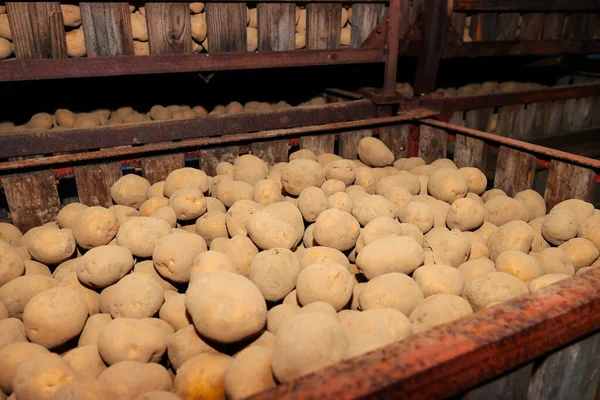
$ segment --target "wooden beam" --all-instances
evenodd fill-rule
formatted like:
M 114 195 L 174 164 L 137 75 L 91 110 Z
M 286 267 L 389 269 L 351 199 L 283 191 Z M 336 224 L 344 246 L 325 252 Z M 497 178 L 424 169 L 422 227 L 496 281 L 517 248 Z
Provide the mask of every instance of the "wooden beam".
M 506 11 L 544 11 L 548 12 L 553 11 L 600 11 L 600 3 L 596 0 L 501 0 L 454 0 L 454 11 L 489 11 L 493 12 Z
M 434 91 L 439 66 L 439 62 L 444 52 L 444 47 L 448 23 L 447 6 L 448 0 L 427 0 L 425 3 L 423 21 L 423 26 L 430 28 L 423 30 L 423 38 L 417 66 L 417 73 L 415 79 L 415 93 L 428 93 Z

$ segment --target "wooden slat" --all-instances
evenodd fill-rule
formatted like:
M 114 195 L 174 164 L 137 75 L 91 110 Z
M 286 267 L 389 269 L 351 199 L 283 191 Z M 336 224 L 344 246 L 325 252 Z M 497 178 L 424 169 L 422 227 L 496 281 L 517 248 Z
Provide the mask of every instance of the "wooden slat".
M 119 162 L 111 162 L 107 163 L 87 165 L 74 167 L 74 171 L 78 194 L 79 202 L 91 206 L 99 205 L 105 207 L 110 207 L 113 203 L 110 191 L 111 186 L 122 176 L 122 169 Z
M 307 25 L 306 29 L 307 33 L 307 49 L 332 49 L 340 47 L 341 17 L 341 4 L 331 3 L 309 3 L 307 6 Z
M 472 41 L 494 41 L 496 33 L 496 28 L 498 21 L 498 14 L 490 13 L 479 13 L 481 14 L 476 14 L 471 17 L 470 34 Z
M 499 13 L 498 16 L 496 26 L 496 30 L 494 39 L 498 41 L 509 40 L 516 40 L 519 26 L 519 13 Z
M 585 35 L 587 39 L 600 39 L 600 13 L 597 13 L 593 14 L 589 14 L 588 17 L 588 23 L 587 25 L 588 31 Z
M 494 183 L 494 187 L 504 190 L 509 196 L 513 196 L 517 193 L 523 190 L 532 188 L 536 165 L 537 160 L 535 156 L 521 151 L 501 146 L 498 155 Z
M 478 109 L 470 110 L 466 112 L 466 117 L 464 122 L 464 126 L 474 129 L 485 131 L 487 130 L 488 125 L 490 118 L 493 114 L 494 108 L 486 108 L 484 109 Z
M 424 159 L 428 164 L 436 160 L 436 159 L 445 158 L 447 154 L 448 133 L 443 130 L 429 126 L 421 125 L 420 128 L 419 143 L 418 156 Z
M 250 153 L 260 158 L 268 164 L 273 165 L 282 162 L 287 162 L 288 158 L 289 148 L 287 139 L 281 139 L 277 140 L 273 140 L 260 142 L 255 142 L 250 145 Z
M 571 131 L 575 132 L 587 128 L 591 127 L 593 100 L 593 98 L 589 97 L 583 97 L 578 99 L 577 100 L 577 104 L 575 110 L 574 120 L 571 127 Z
M 463 135 L 457 134 L 456 137 L 454 151 L 454 162 L 459 168 L 466 167 L 476 167 L 483 171 L 486 169 L 487 149 L 488 145 L 483 141 L 479 139 L 473 138 Z
M 498 118 L 496 131 L 495 133 L 502 136 L 513 138 L 520 138 L 523 130 L 523 125 L 524 105 L 512 105 L 510 106 L 505 106 L 500 108 L 498 112 Z
M 6 4 L 9 22 L 12 34 L 14 51 L 17 58 L 22 59 L 57 58 L 67 58 L 67 53 L 64 26 L 61 9 L 58 2 L 7 2 Z
M 335 135 L 317 135 L 313 136 L 302 136 L 300 139 L 300 149 L 307 149 L 313 151 L 317 155 L 324 153 L 334 153 L 335 139 Z
M 207 36 L 209 39 L 209 52 L 245 52 L 247 48 L 246 11 L 246 3 L 220 3 L 206 3 L 207 25 Z
M 395 159 L 404 158 L 408 157 L 409 139 L 411 125 L 407 124 L 383 127 L 379 127 L 379 137 L 390 149 L 394 155 Z
M 519 34 L 519 38 L 522 40 L 541 40 L 545 17 L 545 14 L 541 13 L 527 13 L 522 15 L 522 19 Z
M 460 400 L 485 400 L 526 399 L 533 367 L 533 363 L 529 363 L 524 366 L 502 375 L 475 388 L 467 392 Z
M 566 100 L 559 100 L 552 102 L 552 107 L 549 113 L 546 128 L 546 135 L 549 136 L 560 134 L 560 130 L 562 125 L 562 121 L 564 117 L 564 112 Z
M 451 18 L 452 24 L 459 36 L 458 37 L 462 38 L 463 36 L 467 14 L 466 13 L 452 12 L 451 14 Z
M 554 160 L 550 162 L 550 169 L 544 197 L 547 205 L 547 210 L 550 210 L 559 202 L 569 199 L 580 199 L 586 201 L 591 201 L 595 186 L 595 179 L 596 175 L 593 170 Z
M 356 48 L 360 48 L 365 41 L 382 19 L 385 12 L 385 4 L 376 4 L 356 3 L 352 5 L 351 42 L 349 47 Z
M 563 26 L 565 21 L 566 15 L 565 13 L 549 13 L 545 15 L 542 37 L 543 40 L 555 40 L 560 39 L 563 31 Z
M 12 222 L 16 226 L 23 232 L 25 232 L 32 228 L 54 220 L 60 208 L 60 202 L 54 174 L 52 170 L 41 171 L 3 176 L 2 180 Z
M 108 56 L 133 55 L 134 53 L 131 20 L 128 3 L 120 2 L 107 3 L 85 2 L 80 3 L 81 15 L 88 57 Z
M 560 132 L 563 133 L 571 132 L 575 123 L 577 116 L 578 118 L 577 111 L 577 99 L 573 98 L 571 99 L 567 99 L 564 103 L 564 107 L 562 112 L 563 116 L 560 126 Z
M 226 147 L 222 147 L 200 150 L 199 153 L 201 169 L 210 176 L 216 176 L 216 167 L 221 162 L 228 162 L 233 163 L 239 155 L 239 146 L 230 146 Z
M 171 54 L 192 53 L 192 44 L 191 21 L 188 3 L 158 3 L 150 2 L 146 4 L 146 13 L 150 54 Z
M 369 129 L 364 130 L 360 130 L 356 131 L 344 132 L 340 133 L 339 138 L 339 156 L 346 159 L 357 159 L 358 155 L 357 150 L 358 144 L 362 138 L 372 136 L 373 132 Z
M 595 0 L 580 0 L 576 1 L 570 0 L 455 0 L 454 8 L 457 10 L 470 11 L 551 11 L 555 10 L 570 11 L 583 11 L 600 10 L 600 4 Z
M 177 169 L 183 168 L 185 166 L 184 153 L 176 153 L 174 154 L 169 154 L 157 156 L 147 157 L 141 159 L 141 164 L 143 176 L 152 184 L 165 180 L 169 173 Z
M 414 86 L 414 93 L 429 93 L 435 90 L 438 71 L 441 58 L 445 47 L 444 45 L 447 40 L 448 30 L 448 16 L 447 14 L 448 0 L 428 0 L 428 4 L 425 5 L 423 15 L 423 25 L 428 27 L 428 29 L 424 29 L 420 47 Z
M 257 7 L 258 19 L 258 51 L 274 51 L 293 50 L 295 47 L 295 5 L 291 3 L 259 3 Z
M 566 16 L 562 38 L 566 40 L 581 40 L 586 39 L 588 29 L 587 25 L 589 21 L 586 14 L 582 13 L 574 13 Z
M 535 105 L 535 111 L 532 118 L 533 119 L 532 123 L 530 127 L 530 137 L 538 137 L 547 135 L 547 129 L 551 111 L 552 111 L 553 103 L 552 101 L 548 101 L 544 102 L 541 102 L 529 104 L 528 107 Z
M 536 122 L 535 120 L 537 116 L 537 111 L 538 103 L 525 104 L 524 112 L 522 119 L 522 130 L 520 139 L 527 141 L 533 137 L 534 137 L 533 131 L 535 127 Z

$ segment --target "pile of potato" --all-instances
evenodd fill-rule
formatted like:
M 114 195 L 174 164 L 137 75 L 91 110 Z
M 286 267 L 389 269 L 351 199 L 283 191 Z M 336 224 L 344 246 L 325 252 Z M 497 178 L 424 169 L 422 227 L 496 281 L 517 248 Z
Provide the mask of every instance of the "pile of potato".
M 0 60 L 8 58 L 13 54 L 12 35 L 5 6 L 0 4 Z
M 210 111 L 200 105 L 192 107 L 185 105 L 171 105 L 167 106 L 155 105 L 146 113 L 139 112 L 128 106 L 121 107 L 116 110 L 100 109 L 85 113 L 76 113 L 66 109 L 57 109 L 53 115 L 43 112 L 33 115 L 28 122 L 22 125 L 17 125 L 13 122 L 9 121 L 0 122 L 0 132 L 35 130 L 66 129 L 72 128 L 81 129 L 156 121 L 188 119 L 207 116 L 228 115 L 247 113 L 261 113 L 281 110 L 294 107 L 284 101 L 270 104 L 266 102 L 250 101 L 243 105 L 239 102 L 234 101 L 226 105 L 217 105 Z M 325 104 L 324 98 L 316 97 L 298 105 L 297 107 L 321 106 Z
M 300 150 L 290 154 L 289 161 L 271 166 L 250 153 L 218 165 L 214 178 L 195 168 L 175 169 L 164 181 L 153 184 L 135 174 L 125 175 L 110 188 L 114 205 L 109 208 L 72 203 L 63 207 L 55 221 L 22 234 L 14 225 L 0 223 L 0 382 L 1 398 L 34 399 L 239 399 L 378 348 L 599 266 L 600 213 L 583 200 L 566 200 L 547 213 L 543 197 L 529 189 L 510 197 L 498 189 L 487 190 L 486 176 L 476 168 L 459 168 L 448 158 L 427 164 L 420 158 L 394 159 L 391 150 L 377 138 L 367 137 L 358 142 L 358 160 L 347 160 L 333 154 Z

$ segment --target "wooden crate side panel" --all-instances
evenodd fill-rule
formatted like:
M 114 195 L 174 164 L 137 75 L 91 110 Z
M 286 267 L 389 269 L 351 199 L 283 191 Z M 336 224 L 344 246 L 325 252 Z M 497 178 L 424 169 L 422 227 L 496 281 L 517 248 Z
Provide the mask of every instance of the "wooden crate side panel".
M 546 127 L 546 135 L 551 136 L 559 134 L 561 130 L 562 122 L 564 115 L 563 116 L 566 100 L 557 100 L 552 102 L 552 107 L 548 115 L 548 119 Z
M 474 41 L 494 41 L 496 34 L 496 28 L 498 20 L 498 14 L 494 13 L 479 13 L 471 16 L 470 32 L 469 34 L 473 42 Z
M 494 39 L 498 41 L 516 40 L 519 27 L 519 20 L 520 16 L 519 13 L 499 13 L 497 19 L 496 26 L 496 30 Z
M 564 28 L 562 34 L 562 40 L 583 40 L 588 38 L 587 35 L 588 29 L 587 25 L 589 21 L 585 13 L 573 13 L 567 15 L 565 19 Z
M 596 175 L 593 170 L 561 162 L 553 159 L 550 164 L 550 169 L 544 196 L 547 206 L 547 210 L 551 210 L 553 206 L 563 201 L 569 199 L 579 199 L 590 202 L 594 192 Z
M 189 7 L 187 3 L 158 3 L 150 2 L 145 5 L 148 30 L 148 37 L 150 54 L 171 54 L 192 53 L 192 44 L 191 21 Z
M 504 190 L 508 196 L 513 196 L 523 190 L 532 188 L 536 165 L 537 160 L 536 156 L 513 149 L 501 146 L 499 150 L 494 181 L 494 187 Z
M 110 191 L 113 184 L 122 177 L 122 170 L 120 162 L 109 162 L 111 163 L 96 164 L 74 167 L 74 171 L 79 200 L 83 204 L 90 206 L 97 206 L 110 207 L 113 203 Z
M 246 3 L 211 3 L 206 3 L 207 27 L 207 36 L 209 39 L 209 52 L 247 52 L 246 8 Z
M 352 6 L 351 44 L 350 42 L 350 47 L 359 49 L 382 19 L 385 13 L 385 4 L 354 3 Z
M 498 112 L 497 123 L 495 134 L 511 138 L 521 138 L 523 131 L 523 125 L 524 105 L 512 105 L 501 107 Z
M 252 143 L 250 147 L 250 153 L 260 158 L 268 164 L 272 166 L 280 162 L 287 162 L 288 158 L 289 148 L 287 139 L 277 139 L 279 140 L 274 140 Z
M 438 159 L 446 157 L 447 153 L 448 134 L 443 130 L 429 126 L 421 125 L 419 129 L 419 141 L 418 156 L 424 159 L 427 164 L 428 164 Z
M 239 155 L 239 146 L 230 146 L 226 147 L 223 147 L 199 150 L 200 166 L 203 171 L 210 176 L 216 176 L 216 167 L 221 162 L 228 162 L 233 163 Z
M 401 125 L 382 127 L 379 128 L 379 137 L 382 142 L 388 146 L 394 155 L 395 159 L 404 158 L 408 157 L 408 152 L 411 124 L 403 124 Z
M 467 15 L 466 13 L 456 12 L 452 12 L 451 15 L 451 19 L 452 25 L 455 29 L 457 32 L 459 36 L 458 37 L 462 39 L 465 27 Z
M 526 13 L 522 14 L 520 27 L 519 34 L 519 38 L 522 40 L 541 40 L 544 25 L 545 15 L 544 13 Z
M 59 2 L 7 2 L 6 7 L 13 40 L 14 53 L 18 59 L 66 58 L 67 54 L 64 24 Z
M 34 172 L 10 175 L 2 177 L 2 180 L 8 204 L 10 216 L 14 225 L 24 233 L 34 227 L 55 220 L 60 208 L 60 202 L 54 174 L 52 170 L 43 170 Z
M 277 51 L 294 50 L 295 46 L 295 5 L 292 3 L 259 3 L 257 7 L 258 29 L 258 51 Z
M 369 129 L 364 129 L 366 130 L 361 130 L 348 132 L 344 132 L 340 133 L 339 138 L 339 156 L 346 159 L 357 159 L 358 155 L 357 150 L 358 144 L 362 138 L 372 136 L 373 132 Z
M 335 49 L 340 47 L 341 21 L 341 11 L 342 5 L 339 3 L 309 3 L 307 6 L 307 49 L 315 50 L 316 49 Z
M 141 164 L 143 176 L 152 184 L 160 181 L 164 181 L 170 172 L 185 167 L 184 153 L 174 153 L 176 154 L 171 154 L 141 158 Z
M 527 395 L 533 367 L 533 362 L 525 365 L 479 386 L 467 392 L 460 400 L 489 400 L 518 399 L 527 399 Z
M 577 101 L 574 120 L 570 130 L 575 131 L 575 132 L 581 130 L 591 127 L 592 115 L 592 109 L 594 101 L 593 97 L 580 97 Z
M 488 108 L 486 109 L 478 109 L 470 110 L 466 112 L 466 116 L 464 122 L 464 126 L 477 130 L 486 131 L 488 127 L 489 121 L 494 112 L 493 108 Z
M 325 135 L 303 136 L 300 139 L 300 149 L 307 149 L 313 151 L 317 156 L 324 153 L 334 153 L 335 143 L 335 135 Z
M 545 16 L 542 37 L 543 40 L 556 40 L 560 39 L 563 31 L 563 28 L 566 17 L 566 13 L 546 13 Z
M 457 134 L 456 137 L 454 151 L 454 162 L 459 168 L 466 167 L 476 167 L 485 172 L 487 156 L 487 144 L 483 141 L 479 139 Z
M 124 2 L 102 3 L 82 2 L 80 5 L 81 15 L 88 57 L 133 55 L 134 52 L 131 19 L 129 8 L 129 4 Z

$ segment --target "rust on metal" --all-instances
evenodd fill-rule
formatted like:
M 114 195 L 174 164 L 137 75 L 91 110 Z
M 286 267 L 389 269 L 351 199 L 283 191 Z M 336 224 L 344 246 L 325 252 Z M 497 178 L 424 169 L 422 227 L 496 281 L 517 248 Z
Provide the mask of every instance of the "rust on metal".
M 107 149 L 91 152 L 85 152 L 4 162 L 0 163 L 0 171 L 7 171 L 28 168 L 34 169 L 43 166 L 85 162 L 90 160 L 107 159 L 145 154 L 161 153 L 196 148 L 203 146 L 213 146 L 250 141 L 293 136 L 329 134 L 338 131 L 356 130 L 362 128 L 383 126 L 421 119 L 437 115 L 436 111 L 425 109 L 414 109 L 395 116 L 384 118 L 370 118 L 353 121 L 332 123 L 312 126 L 304 126 L 286 129 L 278 129 L 248 133 L 229 134 L 224 136 L 212 137 L 202 137 L 174 142 L 168 142 L 152 143 L 142 146 L 126 147 Z
M 310 123 L 317 125 L 370 118 L 375 115 L 375 106 L 367 99 L 347 102 L 333 103 L 321 106 L 299 107 L 266 113 L 242 114 L 204 117 L 193 119 L 143 123 L 118 126 L 110 126 L 91 129 L 71 129 L 40 131 L 32 131 L 0 133 L 0 158 L 45 154 L 130 145 L 138 145 L 166 141 L 241 133 L 255 132 L 266 130 L 297 127 Z
M 355 399 L 385 398 L 420 399 L 446 398 L 590 333 L 600 329 L 600 269 L 596 268 L 585 273 L 559 282 L 543 289 L 483 310 L 448 324 L 440 326 L 356 358 L 347 360 L 292 382 L 283 384 L 250 398 L 254 400 Z

